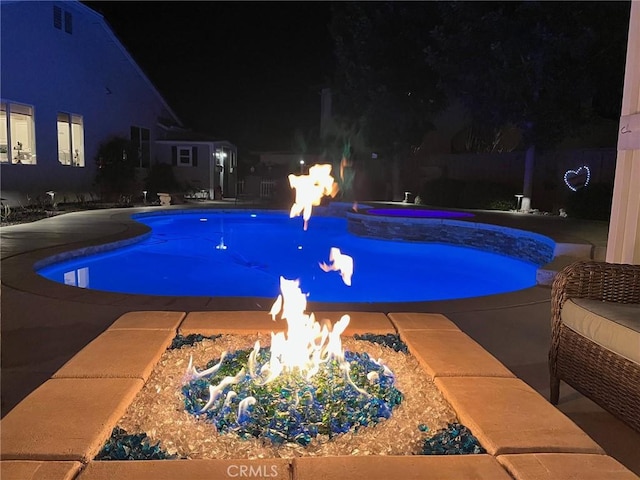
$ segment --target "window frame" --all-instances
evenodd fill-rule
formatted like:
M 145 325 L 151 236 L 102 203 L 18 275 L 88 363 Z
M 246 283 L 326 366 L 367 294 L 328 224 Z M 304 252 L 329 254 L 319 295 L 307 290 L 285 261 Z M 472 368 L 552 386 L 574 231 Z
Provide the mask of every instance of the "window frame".
M 0 164 L 5 165 L 36 165 L 37 162 L 35 109 L 33 105 L 1 99 L 0 101 L 1 109 L 4 114 L 4 122 L 3 132 L 6 132 L 6 136 L 5 153 L 6 157 L 0 156 Z M 11 128 L 18 119 L 12 117 L 14 114 L 23 116 L 27 118 L 26 126 L 28 139 L 26 149 L 21 148 L 24 144 L 16 139 L 14 147 L 14 137 L 20 136 L 14 131 L 18 128 Z M 14 156 L 14 151 L 18 152 Z M 22 150 L 26 151 L 21 154 Z
M 84 119 L 82 115 L 65 112 L 58 112 L 57 117 L 58 151 L 58 161 L 61 165 L 73 167 L 84 168 L 86 164 L 85 160 L 84 137 Z M 68 162 L 62 161 L 60 157 L 61 152 L 60 145 L 60 123 L 66 123 L 69 140 L 69 158 Z M 75 129 L 73 125 L 79 125 L 80 133 L 80 139 L 77 138 L 77 126 Z
M 184 145 L 177 145 L 177 167 L 193 167 L 193 147 Z M 182 152 L 187 150 L 188 154 L 188 162 L 182 162 Z
M 133 147 L 137 152 L 137 168 L 151 168 L 151 163 L 150 147 L 151 145 L 151 133 L 150 129 L 136 125 L 132 125 L 130 128 L 130 138 Z

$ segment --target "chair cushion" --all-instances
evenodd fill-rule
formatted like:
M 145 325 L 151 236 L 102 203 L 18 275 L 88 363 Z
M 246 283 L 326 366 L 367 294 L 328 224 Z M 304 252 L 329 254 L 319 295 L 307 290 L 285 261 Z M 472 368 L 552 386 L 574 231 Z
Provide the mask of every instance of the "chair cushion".
M 571 298 L 564 303 L 561 314 L 562 321 L 571 329 L 607 349 L 631 361 L 640 365 L 640 304 L 622 304 L 582 298 Z

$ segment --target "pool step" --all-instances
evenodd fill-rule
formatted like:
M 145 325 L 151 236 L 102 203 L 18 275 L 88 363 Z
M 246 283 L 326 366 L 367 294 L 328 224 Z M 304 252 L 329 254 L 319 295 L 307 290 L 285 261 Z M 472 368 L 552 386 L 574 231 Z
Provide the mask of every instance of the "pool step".
M 600 247 L 589 244 L 556 243 L 554 251 L 554 257 L 552 261 L 542 266 L 537 270 L 536 279 L 538 285 L 551 286 L 556 274 L 563 268 L 579 260 L 587 260 L 591 259 L 600 261 L 604 261 L 606 251 L 606 247 Z

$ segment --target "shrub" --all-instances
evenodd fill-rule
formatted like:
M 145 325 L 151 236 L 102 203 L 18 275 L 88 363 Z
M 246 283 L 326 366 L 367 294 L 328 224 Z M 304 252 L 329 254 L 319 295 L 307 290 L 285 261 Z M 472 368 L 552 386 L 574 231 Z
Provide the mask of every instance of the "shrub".
M 466 181 L 442 178 L 424 183 L 419 195 L 422 204 L 454 208 L 492 209 L 507 210 L 515 208 L 514 188 L 508 185 L 494 182 L 478 181 Z
M 145 188 L 148 192 L 149 197 L 160 192 L 174 192 L 180 190 L 180 186 L 175 176 L 172 165 L 163 163 L 154 163 L 151 167 L 145 182 Z
M 129 194 L 133 191 L 135 184 L 135 178 L 137 162 L 137 153 L 135 148 L 132 143 L 128 139 L 120 137 L 114 137 L 100 144 L 95 160 L 98 167 L 96 178 L 96 182 L 103 194 L 117 198 L 121 195 L 125 194 Z
M 611 184 L 599 183 L 591 184 L 576 191 L 571 193 L 567 200 L 566 209 L 567 215 L 574 218 L 594 220 L 609 220 L 612 203 L 613 187 Z
M 505 209 L 503 205 L 515 206 L 514 188 L 508 185 L 494 182 L 479 181 L 466 182 L 462 189 L 460 197 L 460 206 L 463 208 L 494 209 L 503 207 L 498 209 Z
M 419 194 L 422 203 L 426 205 L 441 206 L 455 208 L 460 206 L 460 192 L 464 185 L 463 181 L 444 178 L 429 181 L 424 184 Z

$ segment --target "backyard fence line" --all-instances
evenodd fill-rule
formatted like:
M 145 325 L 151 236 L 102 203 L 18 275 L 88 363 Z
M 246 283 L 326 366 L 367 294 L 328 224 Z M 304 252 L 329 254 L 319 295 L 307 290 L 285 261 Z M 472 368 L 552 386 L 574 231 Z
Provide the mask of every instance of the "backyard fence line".
M 502 183 L 514 183 L 522 182 L 524 171 L 524 158 L 525 152 L 511 152 L 498 154 L 441 154 L 429 156 L 420 162 L 423 179 L 428 180 L 444 177 L 457 180 L 484 180 Z M 612 183 L 615 175 L 616 148 L 601 148 L 595 149 L 558 150 L 537 153 L 535 159 L 535 179 L 542 181 L 562 184 L 564 173 L 569 170 L 573 170 L 584 165 L 590 167 L 592 183 Z
M 244 180 L 239 180 L 237 184 L 237 190 L 239 195 L 252 196 L 258 196 L 258 194 L 260 198 L 272 198 L 276 182 L 273 180 L 261 180 L 258 187 L 257 192 L 255 188 L 252 189 Z
M 260 184 L 260 197 L 263 198 L 270 198 L 273 194 L 274 187 L 275 185 L 275 181 L 269 180 L 262 180 Z

